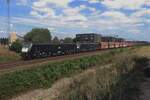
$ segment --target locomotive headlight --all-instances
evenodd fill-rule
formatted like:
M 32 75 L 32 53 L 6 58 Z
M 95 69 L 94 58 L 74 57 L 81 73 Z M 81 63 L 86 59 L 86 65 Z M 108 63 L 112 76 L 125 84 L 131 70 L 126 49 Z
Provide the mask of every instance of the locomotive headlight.
M 23 52 L 21 53 L 26 53 L 30 51 L 32 46 L 32 43 L 24 43 L 21 51 Z
M 80 49 L 80 44 L 77 44 L 77 49 Z
M 27 48 L 22 48 L 22 50 L 20 51 L 24 52 L 28 52 L 29 49 Z

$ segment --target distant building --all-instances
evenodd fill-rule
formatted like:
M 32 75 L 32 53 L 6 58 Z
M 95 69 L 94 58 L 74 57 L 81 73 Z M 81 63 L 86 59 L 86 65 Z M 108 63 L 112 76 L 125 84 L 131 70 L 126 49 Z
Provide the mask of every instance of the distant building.
M 0 48 L 2 46 L 6 46 L 8 43 L 8 34 L 2 31 L 0 31 Z
M 12 43 L 17 40 L 17 36 L 16 32 L 12 32 L 11 34 L 10 32 L 10 35 L 9 39 L 10 43 Z
M 16 32 L 11 32 L 9 36 L 7 36 L 9 35 L 3 32 L 0 32 L 0 46 L 5 46 L 12 43 L 18 39 L 22 41 L 23 41 L 23 36 L 18 35 Z

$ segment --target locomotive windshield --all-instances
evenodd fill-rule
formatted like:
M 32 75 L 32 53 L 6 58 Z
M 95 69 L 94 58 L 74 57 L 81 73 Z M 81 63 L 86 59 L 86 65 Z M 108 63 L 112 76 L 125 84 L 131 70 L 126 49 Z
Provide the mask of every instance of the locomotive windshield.
M 22 48 L 22 52 L 28 52 L 32 46 L 32 43 L 24 43 Z

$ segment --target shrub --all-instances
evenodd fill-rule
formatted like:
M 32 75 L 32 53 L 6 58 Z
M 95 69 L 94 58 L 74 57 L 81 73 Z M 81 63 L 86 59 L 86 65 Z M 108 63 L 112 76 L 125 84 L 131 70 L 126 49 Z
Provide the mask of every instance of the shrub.
M 11 50 L 17 52 L 15 53 L 20 53 L 21 51 L 22 46 L 22 42 L 19 40 L 17 40 L 11 44 L 10 49 Z

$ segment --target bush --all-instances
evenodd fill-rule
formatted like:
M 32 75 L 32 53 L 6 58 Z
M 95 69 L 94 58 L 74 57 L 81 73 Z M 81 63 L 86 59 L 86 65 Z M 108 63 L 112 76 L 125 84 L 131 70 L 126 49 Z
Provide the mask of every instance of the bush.
M 22 42 L 19 40 L 17 40 L 11 44 L 10 49 L 11 50 L 17 52 L 15 53 L 20 53 L 21 51 L 22 46 Z

